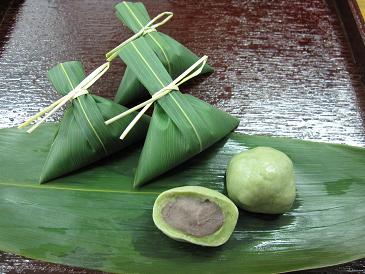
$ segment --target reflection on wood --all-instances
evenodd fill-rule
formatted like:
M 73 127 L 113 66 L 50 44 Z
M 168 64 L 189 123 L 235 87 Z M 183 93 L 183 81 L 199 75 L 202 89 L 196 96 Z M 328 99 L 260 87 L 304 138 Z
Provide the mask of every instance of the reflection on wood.
M 0 55 L 1 53 L 4 45 L 8 40 L 9 35 L 11 31 L 12 31 L 16 20 L 16 16 L 17 16 L 22 5 L 24 1 L 25 0 L 4 0 L 0 2 Z

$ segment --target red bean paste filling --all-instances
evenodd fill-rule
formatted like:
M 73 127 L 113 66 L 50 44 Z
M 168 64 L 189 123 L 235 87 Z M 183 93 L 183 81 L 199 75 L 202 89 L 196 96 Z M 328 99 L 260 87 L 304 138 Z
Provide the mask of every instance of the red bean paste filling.
M 206 199 L 200 199 L 196 197 L 182 196 L 169 201 L 162 209 L 162 216 L 165 222 L 172 227 L 185 233 L 197 237 L 203 237 L 212 234 L 221 228 L 224 221 L 224 217 L 221 209 L 217 204 Z

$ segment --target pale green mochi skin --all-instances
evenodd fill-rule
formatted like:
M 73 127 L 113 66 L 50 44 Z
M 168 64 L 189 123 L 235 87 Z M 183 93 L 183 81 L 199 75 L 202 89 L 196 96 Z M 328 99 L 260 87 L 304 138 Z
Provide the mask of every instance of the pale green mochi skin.
M 229 198 L 239 207 L 248 211 L 257 213 L 276 214 L 281 214 L 290 210 L 295 199 L 296 192 L 295 185 L 295 180 L 293 170 L 293 164 L 287 155 L 280 151 L 269 147 L 256 147 L 256 148 L 242 152 L 233 156 L 228 165 L 226 176 L 227 189 Z

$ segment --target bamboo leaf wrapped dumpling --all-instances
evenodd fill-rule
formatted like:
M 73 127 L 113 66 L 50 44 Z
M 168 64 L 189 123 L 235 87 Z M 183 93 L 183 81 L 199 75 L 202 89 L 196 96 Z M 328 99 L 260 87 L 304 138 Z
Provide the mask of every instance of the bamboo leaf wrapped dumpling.
M 177 77 L 199 59 L 196 55 L 187 48 L 166 34 L 156 31 L 151 31 L 144 35 L 146 41 L 156 54 L 166 69 L 173 79 Z M 136 33 L 142 29 L 150 20 L 146 7 L 141 3 L 122 2 L 116 5 L 116 16 L 130 29 Z M 115 98 L 115 102 L 125 105 L 130 104 L 141 98 L 148 98 L 148 93 L 143 85 L 140 81 L 135 73 L 131 68 L 127 67 Z M 202 73 L 212 72 L 213 70 L 210 66 L 206 64 L 203 69 Z
M 134 118 L 135 114 L 118 121 L 112 125 L 105 125 L 104 121 L 127 109 L 120 105 L 104 98 L 86 93 L 73 99 L 59 125 L 59 129 L 55 136 L 40 177 L 40 182 L 43 183 L 81 168 L 99 160 L 145 138 L 150 118 L 145 115 L 133 129 L 130 135 L 123 141 L 119 140 L 120 131 L 124 129 L 130 122 Z M 85 77 L 84 69 L 81 63 L 76 61 L 70 61 L 58 65 L 52 68 L 48 73 L 48 77 L 53 84 L 55 88 L 60 94 L 65 95 L 75 88 Z
M 177 90 L 173 90 L 166 95 L 158 99 L 154 105 L 154 109 L 144 145 L 141 153 L 136 172 L 134 182 L 134 187 L 142 185 L 162 174 L 168 171 L 201 152 L 221 139 L 238 126 L 239 120 L 227 113 L 214 107 L 213 106 L 190 95 L 184 94 Z M 140 37 L 127 45 L 118 54 L 123 60 L 134 72 L 152 96 L 173 81 L 171 77 L 150 47 L 144 37 Z

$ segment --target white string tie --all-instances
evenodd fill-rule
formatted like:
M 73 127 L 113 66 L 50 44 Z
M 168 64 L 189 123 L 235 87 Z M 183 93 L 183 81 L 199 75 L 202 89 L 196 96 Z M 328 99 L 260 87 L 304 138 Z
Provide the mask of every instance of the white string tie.
M 106 121 L 105 124 L 108 125 L 126 116 L 139 109 L 143 108 L 136 116 L 127 127 L 119 138 L 123 140 L 130 131 L 147 110 L 150 108 L 153 103 L 173 90 L 179 90 L 179 86 L 185 82 L 198 75 L 201 73 L 207 61 L 208 56 L 203 56 L 183 73 L 173 81 L 169 84 L 157 92 L 152 95 L 152 98 L 114 117 Z M 200 66 L 197 70 L 196 68 L 200 65 Z

